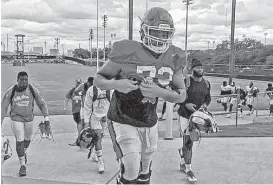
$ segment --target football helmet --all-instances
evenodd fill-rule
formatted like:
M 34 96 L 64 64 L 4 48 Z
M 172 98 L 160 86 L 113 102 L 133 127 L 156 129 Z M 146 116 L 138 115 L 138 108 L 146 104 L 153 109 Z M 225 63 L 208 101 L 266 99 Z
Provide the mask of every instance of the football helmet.
M 204 132 L 208 134 L 211 133 L 217 133 L 219 130 L 216 119 L 215 118 L 213 114 L 203 109 L 199 109 L 199 110 L 194 112 L 190 117 L 189 122 L 189 128 L 190 134 L 192 138 L 199 138 L 200 136 L 200 132 Z M 194 141 L 198 141 L 200 139 L 194 139 Z
M 175 30 L 173 21 L 172 17 L 167 10 L 158 7 L 154 7 L 146 12 L 142 20 L 141 21 L 141 28 L 140 30 L 141 38 L 143 45 L 147 47 L 150 50 L 156 53 L 160 54 L 166 52 L 172 42 L 172 38 L 174 34 Z M 151 30 L 161 31 L 163 32 L 167 32 L 167 38 L 162 38 L 151 35 Z
M 76 142 L 76 145 L 82 149 L 89 149 L 88 158 L 89 159 L 91 155 L 93 149 L 98 141 L 98 137 L 95 131 L 89 127 L 84 129 L 83 129 L 79 135 Z

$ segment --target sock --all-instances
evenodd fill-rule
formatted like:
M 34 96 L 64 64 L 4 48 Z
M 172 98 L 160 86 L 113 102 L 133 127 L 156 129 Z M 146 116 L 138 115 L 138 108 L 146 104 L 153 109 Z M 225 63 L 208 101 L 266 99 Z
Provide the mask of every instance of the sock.
M 186 172 L 191 171 L 192 171 L 191 164 L 186 164 Z
M 185 161 L 183 157 L 181 157 L 181 162 L 179 163 L 184 164 L 185 164 Z
M 96 154 L 98 158 L 98 160 L 102 160 L 102 150 L 98 150 L 97 152 L 96 150 Z
M 232 109 L 233 105 L 231 103 L 229 110 L 230 114 L 232 111 Z
M 25 157 L 24 156 L 23 157 L 19 157 L 18 156 L 19 160 L 21 167 L 22 165 L 26 165 L 25 162 Z

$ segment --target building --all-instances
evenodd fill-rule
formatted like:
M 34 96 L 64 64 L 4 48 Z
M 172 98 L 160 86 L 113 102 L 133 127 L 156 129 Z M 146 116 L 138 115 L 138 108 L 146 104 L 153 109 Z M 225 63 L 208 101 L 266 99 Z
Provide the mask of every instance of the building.
M 42 55 L 43 53 L 43 47 L 33 47 L 33 51 L 34 53 L 38 53 Z
M 50 49 L 50 55 L 57 56 L 59 55 L 59 49 Z

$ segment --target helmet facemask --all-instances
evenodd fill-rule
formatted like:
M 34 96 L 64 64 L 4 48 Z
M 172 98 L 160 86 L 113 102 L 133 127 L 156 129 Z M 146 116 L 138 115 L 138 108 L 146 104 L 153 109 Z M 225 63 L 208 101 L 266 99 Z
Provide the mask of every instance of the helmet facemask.
M 168 24 L 161 24 L 158 26 L 150 26 L 144 23 L 141 27 L 141 34 L 143 45 L 147 47 L 150 50 L 158 54 L 159 54 L 163 53 L 167 51 L 172 42 L 172 38 L 174 34 L 175 29 L 170 27 Z M 167 39 L 153 36 L 150 34 L 151 30 L 167 32 L 168 33 L 167 38 Z

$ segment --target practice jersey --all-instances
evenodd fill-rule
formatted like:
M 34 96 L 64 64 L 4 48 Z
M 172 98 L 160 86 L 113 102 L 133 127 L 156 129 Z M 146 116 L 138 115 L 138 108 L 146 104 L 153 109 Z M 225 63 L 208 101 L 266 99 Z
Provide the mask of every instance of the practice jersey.
M 2 100 L 2 110 L 1 108 L 2 115 L 0 116 L 4 117 L 6 113 L 9 106 L 10 106 L 10 116 L 11 120 L 21 122 L 29 122 L 33 121 L 34 117 L 34 112 L 33 114 L 34 106 L 34 100 L 35 100 L 42 113 L 45 117 L 49 116 L 48 109 L 46 103 L 38 89 L 34 87 L 33 88 L 35 95 L 35 99 L 33 96 L 31 92 L 29 87 L 27 87 L 24 91 L 20 92 L 15 91 L 12 101 L 12 103 L 10 99 L 12 94 L 12 88 L 13 87 L 9 88 L 5 94 L 5 95 Z
M 141 80 L 148 79 L 152 80 L 162 88 L 167 85 L 172 81 L 172 75 L 177 71 L 181 70 L 185 64 L 183 62 L 185 57 L 183 51 L 179 48 L 173 45 L 171 45 L 167 51 L 159 56 L 157 60 L 140 42 L 129 40 L 123 40 L 115 43 L 109 56 L 109 60 L 113 62 L 121 65 L 121 70 L 116 79 L 122 79 Z M 142 104 L 143 96 L 140 89 L 137 89 L 126 94 L 116 91 L 114 92 L 108 113 L 108 118 L 113 121 L 138 127 L 151 127 L 155 125 L 157 121 L 156 107 L 157 105 L 157 97 L 155 103 L 147 102 Z M 182 75 L 181 76 L 181 80 L 183 80 Z
M 255 92 L 258 88 L 254 86 L 250 87 L 251 86 L 246 86 L 246 88 L 245 88 L 247 92 L 247 96 L 253 96 L 254 92 L 254 90 Z
M 226 85 L 226 86 L 221 85 L 221 95 L 223 95 L 232 94 L 232 90 L 230 85 Z

